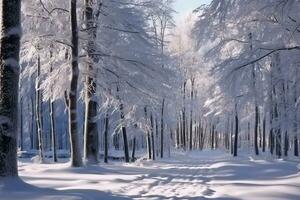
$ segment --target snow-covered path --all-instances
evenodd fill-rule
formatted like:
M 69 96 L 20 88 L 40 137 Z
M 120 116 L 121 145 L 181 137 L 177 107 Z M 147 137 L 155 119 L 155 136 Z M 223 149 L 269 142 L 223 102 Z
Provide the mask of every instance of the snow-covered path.
M 182 153 L 178 153 L 172 158 L 161 161 L 152 162 L 142 161 L 128 165 L 119 163 L 115 163 L 107 165 L 93 166 L 80 169 L 69 169 L 66 164 L 35 164 L 24 162 L 19 163 L 21 177 L 27 184 L 20 182 L 17 185 L 15 180 L 10 183 L 6 183 L 5 187 L 0 185 L 0 199 L 45 200 L 69 200 L 128 199 L 217 199 L 288 199 L 300 199 L 300 181 L 298 163 L 289 161 L 267 161 L 250 159 L 245 156 L 238 159 L 234 159 L 223 153 L 217 151 L 215 152 L 195 152 L 187 154 Z

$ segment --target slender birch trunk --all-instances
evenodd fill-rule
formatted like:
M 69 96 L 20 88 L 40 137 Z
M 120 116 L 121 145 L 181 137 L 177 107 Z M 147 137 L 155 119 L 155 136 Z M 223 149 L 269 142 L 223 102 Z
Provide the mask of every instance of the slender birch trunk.
M 195 80 L 194 76 L 191 80 L 191 102 L 190 117 L 190 138 L 189 149 L 192 150 L 193 148 L 192 141 L 193 143 L 193 106 L 194 90 L 194 86 Z
M 40 81 L 40 74 L 41 66 L 40 57 L 38 54 L 37 68 L 36 87 L 36 96 L 35 94 L 36 99 L 35 104 L 36 102 L 36 110 L 35 108 L 36 116 L 36 123 L 38 140 L 38 144 L 39 158 L 41 163 L 45 162 L 44 161 L 44 153 L 43 134 L 42 124 L 41 113 L 41 100 Z

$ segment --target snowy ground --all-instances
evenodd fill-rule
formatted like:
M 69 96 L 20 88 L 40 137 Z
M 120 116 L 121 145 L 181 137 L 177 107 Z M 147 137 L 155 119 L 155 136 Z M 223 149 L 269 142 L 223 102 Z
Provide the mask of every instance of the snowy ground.
M 300 188 L 299 163 L 294 161 L 268 161 L 250 158 L 244 156 L 234 159 L 228 155 L 217 151 L 215 152 L 195 152 L 187 154 L 181 153 L 177 153 L 170 159 L 155 162 L 141 161 L 134 164 L 129 164 L 115 163 L 106 165 L 102 163 L 98 166 L 93 166 L 80 169 L 69 169 L 66 164 L 35 164 L 28 162 L 20 162 L 19 166 L 21 179 L 26 182 L 11 180 L 6 180 L 4 184 L 0 182 L 0 199 L 7 200 L 15 199 L 30 200 L 89 200 L 132 199 L 234 199 L 264 200 L 289 199 L 300 199 Z

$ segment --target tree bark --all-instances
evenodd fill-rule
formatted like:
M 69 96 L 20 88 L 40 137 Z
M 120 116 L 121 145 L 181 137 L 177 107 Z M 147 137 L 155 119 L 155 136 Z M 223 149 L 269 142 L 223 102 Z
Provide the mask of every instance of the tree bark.
M 77 13 L 77 0 L 70 0 L 70 10 L 71 22 L 70 26 L 72 35 L 71 38 L 71 42 L 72 46 L 71 51 L 71 77 L 70 90 L 68 94 L 68 103 L 69 125 L 69 132 L 71 148 L 71 167 L 80 167 L 83 165 L 81 153 L 79 143 L 78 129 L 77 114 L 77 92 L 79 72 L 78 63 L 79 56 L 78 51 L 79 42 L 78 37 Z
M 239 126 L 239 122 L 237 110 L 237 105 L 235 105 L 235 132 L 234 141 L 233 156 L 235 157 L 237 156 L 238 146 L 238 140 Z
M 160 157 L 163 158 L 164 154 L 164 147 L 163 149 L 164 145 L 164 113 L 165 99 L 163 99 L 161 111 L 161 136 L 160 140 L 161 138 L 160 143 L 161 141 L 160 148 L 161 148 L 160 151 Z
M 56 132 L 55 111 L 53 97 L 53 87 L 51 86 L 49 102 L 49 108 L 50 114 L 49 112 L 50 118 L 50 128 L 51 138 L 52 152 L 53 162 L 57 162 L 57 145 Z M 50 49 L 50 59 L 54 58 L 53 57 L 53 53 L 52 49 Z M 51 63 L 50 70 L 50 74 L 51 74 L 53 70 L 52 68 L 52 64 Z M 52 44 L 50 48 L 54 48 L 53 47 Z
M 266 117 L 264 114 L 263 124 L 263 128 L 262 143 L 262 151 L 265 152 L 266 144 Z
M 212 125 L 211 128 L 211 149 L 214 150 L 215 148 L 215 125 Z
M 296 134 L 294 137 L 294 156 L 298 157 L 299 155 L 298 139 L 297 135 Z
M 41 114 L 41 92 L 39 86 L 40 88 L 40 72 L 41 68 L 40 57 L 38 54 L 37 68 L 36 87 L 36 110 L 35 108 L 36 116 L 36 123 L 38 139 L 38 144 L 39 158 L 41 163 L 44 162 L 44 149 L 43 138 L 43 134 Z
M 146 135 L 147 145 L 148 159 L 152 159 L 152 155 L 151 144 L 151 139 L 149 130 L 146 130 Z M 147 112 L 147 108 L 146 106 L 144 107 L 145 121 L 148 122 Z
M 104 140 L 104 162 L 107 163 L 108 163 L 108 136 L 109 122 L 109 118 L 108 111 L 106 111 L 105 120 Z
M 281 128 L 279 127 L 278 126 L 275 130 L 275 148 L 276 154 L 278 157 L 279 159 L 282 155 L 282 152 L 281 147 L 282 149 L 281 140 L 282 140 L 281 135 Z M 274 108 L 275 112 L 274 110 L 275 115 L 275 119 L 279 120 L 278 119 L 279 115 L 278 110 L 278 106 L 279 105 L 275 104 L 275 110 Z
M 20 21 L 21 15 L 21 0 L 2 0 L 1 4 L 2 8 L 1 19 L 2 20 L 1 27 L 2 35 L 0 41 L 0 49 L 1 47 L 0 56 L 0 177 L 5 177 L 18 176 L 17 163 L 17 141 L 18 133 L 17 135 L 18 101 L 19 75 L 20 71 L 19 66 L 19 53 L 20 49 L 21 27 Z
M 156 155 L 159 156 L 159 149 L 158 145 L 159 145 L 158 141 L 159 135 L 159 130 L 158 119 L 159 118 L 155 117 L 155 128 L 156 132 L 155 130 L 156 134 L 155 140 L 156 142 L 156 146 L 157 148 Z
M 52 148 L 53 158 L 53 162 L 57 162 L 57 148 L 56 131 L 55 115 L 54 106 L 54 101 L 53 103 L 51 99 L 49 102 L 50 112 L 50 129 L 52 141 L 51 140 Z
M 177 119 L 176 132 L 176 148 L 179 148 L 180 146 L 180 124 L 179 126 L 180 122 L 180 119 Z
M 133 143 L 132 155 L 131 162 L 135 162 L 135 155 L 136 143 L 136 139 L 134 136 Z
M 289 144 L 289 138 L 287 132 L 288 131 L 285 131 L 284 140 L 284 156 L 287 157 L 288 156 Z
M 128 163 L 130 162 L 129 157 L 129 152 L 128 143 L 127 134 L 126 127 L 124 126 L 122 126 L 122 134 L 123 138 L 124 148 L 125 162 Z
M 257 104 L 255 107 L 255 119 L 254 134 L 254 140 L 255 154 L 258 155 L 259 155 L 258 142 L 258 131 L 259 115 L 259 110 Z
M 85 140 L 84 145 L 84 158 L 86 162 L 94 164 L 98 163 L 98 148 L 99 144 L 98 143 L 99 137 L 97 123 L 96 119 L 97 115 L 97 103 L 95 98 L 96 92 L 96 85 L 95 78 L 93 78 L 94 68 L 93 64 L 95 60 L 93 54 L 95 51 L 96 29 L 94 27 L 95 22 L 94 21 L 92 4 L 92 0 L 85 0 L 85 12 L 84 10 L 85 18 L 85 23 L 88 36 L 88 42 L 87 51 L 88 57 L 87 70 L 87 74 L 85 85 L 85 111 L 84 136 Z
M 298 112 L 297 114 L 298 110 L 298 106 L 296 106 L 294 114 L 294 123 L 293 127 L 294 137 L 294 156 L 298 157 L 299 155 L 298 138 Z M 294 87 L 294 104 L 297 105 L 298 97 L 298 92 L 297 87 Z M 296 70 L 295 73 L 295 77 L 297 78 L 295 82 L 297 82 L 298 76 L 298 67 L 296 67 L 295 70 Z
M 195 78 L 192 78 L 191 81 L 191 102 L 190 117 L 190 141 L 189 146 L 190 152 L 193 148 L 193 142 L 192 144 L 193 140 L 193 104 L 194 92 L 194 88 Z
M 152 159 L 155 160 L 155 148 L 154 133 L 154 124 L 152 112 L 150 117 L 151 129 L 151 134 L 152 148 Z
M 254 98 L 255 113 L 254 136 L 254 144 L 255 154 L 258 155 L 259 155 L 258 142 L 258 133 L 259 115 L 259 110 L 257 100 L 256 83 L 255 65 L 256 64 L 252 64 L 252 82 Z M 249 35 L 250 47 L 251 52 L 253 49 L 253 36 L 251 32 Z
M 183 148 L 186 149 L 186 115 L 185 100 L 186 96 L 185 98 L 186 92 L 186 80 L 183 85 L 183 104 L 182 119 L 182 127 L 183 143 Z
M 32 97 L 30 97 L 30 104 L 28 104 L 28 112 L 29 112 L 31 117 L 30 118 L 31 120 L 29 124 L 29 127 L 28 131 L 29 129 L 30 139 L 30 149 L 34 149 L 34 136 L 33 132 L 34 128 L 33 130 L 34 124 L 33 126 L 34 122 L 34 118 L 33 103 Z
M 24 138 L 23 123 L 23 100 L 21 97 L 20 102 L 20 150 L 23 151 L 24 149 Z
M 122 102 L 121 101 L 119 94 L 117 94 L 117 98 L 120 102 L 119 107 L 120 111 L 121 123 L 122 137 L 123 135 L 124 150 L 125 162 L 128 163 L 130 162 L 129 153 L 128 141 L 127 137 L 127 133 L 125 123 L 124 106 Z M 117 87 L 117 93 L 119 93 L 119 87 Z

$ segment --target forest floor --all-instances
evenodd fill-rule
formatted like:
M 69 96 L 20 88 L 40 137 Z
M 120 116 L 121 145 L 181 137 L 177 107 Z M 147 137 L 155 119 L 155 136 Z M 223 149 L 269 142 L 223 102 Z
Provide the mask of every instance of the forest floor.
M 125 164 L 118 162 L 107 164 L 102 163 L 97 166 L 93 166 L 77 169 L 72 169 L 68 167 L 67 163 L 51 164 L 35 164 L 27 160 L 19 160 L 19 170 L 20 180 L 7 180 L 0 184 L 0 200 L 13 200 L 17 199 L 26 200 L 85 200 L 146 199 L 195 199 L 199 200 L 206 199 L 242 199 L 257 200 L 261 199 L 265 200 L 300 199 L 300 175 L 299 162 L 295 161 L 274 160 L 241 156 L 237 158 L 233 158 L 229 155 L 218 151 L 205 151 L 203 152 L 196 152 L 184 153 L 180 152 L 174 153 L 171 158 L 155 161 L 148 161 L 140 160 L 133 164 Z

